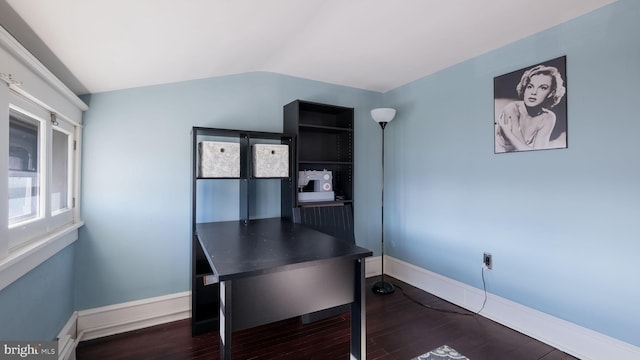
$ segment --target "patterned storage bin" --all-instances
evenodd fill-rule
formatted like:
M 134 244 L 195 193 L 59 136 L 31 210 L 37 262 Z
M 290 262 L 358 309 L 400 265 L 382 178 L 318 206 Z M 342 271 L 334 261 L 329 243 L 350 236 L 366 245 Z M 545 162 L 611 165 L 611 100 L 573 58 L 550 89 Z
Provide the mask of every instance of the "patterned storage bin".
M 199 156 L 199 177 L 240 177 L 240 143 L 203 141 L 198 144 Z
M 253 147 L 253 177 L 289 177 L 289 150 L 288 145 L 268 144 L 255 144 Z

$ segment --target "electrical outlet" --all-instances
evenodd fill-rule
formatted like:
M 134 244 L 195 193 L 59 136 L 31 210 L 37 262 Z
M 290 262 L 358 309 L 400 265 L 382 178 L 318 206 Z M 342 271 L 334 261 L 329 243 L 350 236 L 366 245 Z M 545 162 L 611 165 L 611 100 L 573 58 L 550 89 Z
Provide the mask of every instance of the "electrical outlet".
M 485 252 L 483 256 L 483 263 L 487 268 L 487 269 L 491 270 L 493 265 L 492 260 L 492 254 Z

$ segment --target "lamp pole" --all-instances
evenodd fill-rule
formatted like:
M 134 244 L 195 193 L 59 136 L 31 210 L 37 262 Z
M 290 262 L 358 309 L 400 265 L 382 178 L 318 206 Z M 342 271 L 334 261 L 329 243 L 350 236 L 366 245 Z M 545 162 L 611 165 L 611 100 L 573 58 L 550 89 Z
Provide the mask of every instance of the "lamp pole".
M 393 284 L 385 281 L 384 276 L 385 276 L 384 269 L 384 173 L 384 131 L 388 121 L 381 121 L 377 123 L 379 123 L 382 129 L 382 187 L 381 194 L 382 192 L 381 207 L 381 226 L 382 230 L 381 235 L 381 281 L 376 282 L 372 287 L 372 291 L 377 294 L 392 294 L 395 290 Z

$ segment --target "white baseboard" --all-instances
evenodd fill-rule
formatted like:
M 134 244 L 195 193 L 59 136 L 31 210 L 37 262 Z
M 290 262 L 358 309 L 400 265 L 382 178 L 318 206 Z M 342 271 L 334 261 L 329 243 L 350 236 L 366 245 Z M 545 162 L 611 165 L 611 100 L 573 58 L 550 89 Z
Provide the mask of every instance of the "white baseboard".
M 380 255 L 375 257 L 371 257 L 365 258 L 365 277 L 371 277 L 376 276 L 381 274 L 381 268 L 382 264 Z M 385 259 L 387 258 L 386 256 Z
M 179 320 L 191 318 L 191 291 L 118 304 L 86 310 L 78 311 L 77 328 L 79 341 L 89 340 L 101 337 L 148 327 Z
M 630 344 L 536 310 L 492 294 L 488 294 L 486 304 L 481 315 L 536 339 L 583 360 L 616 359 L 640 359 L 640 348 Z M 394 258 L 385 256 L 385 273 L 409 284 L 476 313 L 481 307 L 484 300 L 484 291 L 468 285 Z
M 58 360 L 76 360 L 75 349 L 77 345 L 78 341 L 77 336 L 77 320 L 78 316 L 77 312 L 73 312 L 70 318 L 60 332 L 57 338 L 58 342 Z
M 480 315 L 523 333 L 583 360 L 612 359 L 640 359 L 640 348 L 503 298 L 489 293 L 486 304 Z M 75 360 L 75 347 L 78 342 L 184 319 L 191 317 L 191 292 L 173 294 L 75 312 L 59 336 L 59 360 Z M 484 299 L 484 291 L 394 258 L 385 256 L 385 273 L 409 284 L 446 300 L 474 312 L 479 310 Z M 381 257 L 366 258 L 366 278 L 381 274 Z

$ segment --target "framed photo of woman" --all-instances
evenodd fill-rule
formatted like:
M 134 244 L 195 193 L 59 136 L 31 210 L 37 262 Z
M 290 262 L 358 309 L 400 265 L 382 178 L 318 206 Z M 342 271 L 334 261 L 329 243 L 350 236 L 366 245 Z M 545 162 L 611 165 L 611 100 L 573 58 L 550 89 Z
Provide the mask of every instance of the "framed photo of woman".
M 516 152 L 535 150 L 567 148 L 567 101 L 566 56 L 562 56 L 515 71 L 494 78 L 494 153 Z

